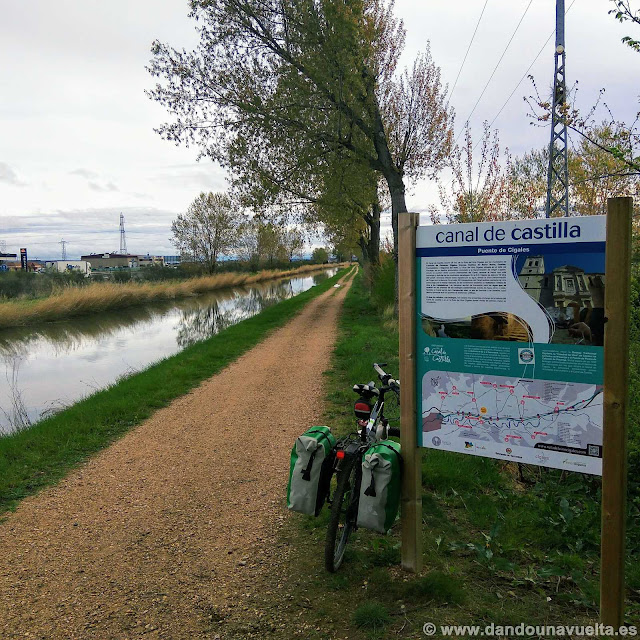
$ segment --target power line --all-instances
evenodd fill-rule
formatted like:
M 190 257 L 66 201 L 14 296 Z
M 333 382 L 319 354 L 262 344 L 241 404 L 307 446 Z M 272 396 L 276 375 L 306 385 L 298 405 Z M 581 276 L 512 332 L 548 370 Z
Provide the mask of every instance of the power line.
M 469 122 L 470 119 L 482 98 L 488 87 L 507 51 L 532 4 L 533 0 L 529 0 L 529 3 L 526 8 L 501 55 L 490 77 L 465 122 Z M 462 129 L 454 141 L 457 141 L 462 133 Z
M 488 125 L 489 130 L 491 128 L 513 96 L 523 81 L 528 75 L 530 71 L 542 53 L 549 42 L 555 36 L 555 28 L 548 37 L 533 60 L 512 91 L 500 108 L 498 112 Z M 564 14 L 567 15 L 577 0 L 572 0 L 571 4 Z M 472 153 L 476 149 L 483 139 L 481 137 L 472 148 Z M 448 183 L 444 189 L 448 189 L 456 178 L 452 178 Z M 466 122 L 468 122 L 471 115 L 470 115 Z M 460 133 L 456 139 L 456 142 L 460 135 Z
M 497 119 L 506 106 L 517 90 L 524 79 L 528 76 L 529 72 L 551 39 L 555 34 L 555 29 L 547 39 L 534 59 L 518 82 L 511 93 L 489 125 L 490 128 Z M 565 15 L 570 11 L 576 0 L 573 0 L 566 12 Z
M 460 76 L 465 63 L 469 52 L 473 42 L 482 18 L 488 3 L 488 0 L 486 0 L 477 23 L 461 65 L 456 78 L 452 89 L 447 100 L 447 104 L 449 102 L 457 85 L 458 80 Z

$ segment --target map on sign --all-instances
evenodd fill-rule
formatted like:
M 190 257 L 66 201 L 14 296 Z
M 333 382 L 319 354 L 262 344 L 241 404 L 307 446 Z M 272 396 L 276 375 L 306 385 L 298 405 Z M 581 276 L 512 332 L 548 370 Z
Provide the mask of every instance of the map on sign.
M 431 370 L 422 377 L 422 446 L 442 449 L 558 468 L 568 468 L 589 473 L 600 473 L 601 467 L 602 420 L 603 389 L 601 385 Z

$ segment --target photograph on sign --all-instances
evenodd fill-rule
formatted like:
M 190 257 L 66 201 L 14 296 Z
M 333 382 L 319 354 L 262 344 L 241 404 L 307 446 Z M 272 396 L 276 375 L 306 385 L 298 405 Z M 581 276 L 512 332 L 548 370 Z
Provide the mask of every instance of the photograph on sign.
M 418 297 L 417 324 L 418 442 L 427 447 L 600 475 L 602 466 L 604 300 L 605 280 L 605 216 L 418 227 L 416 248 Z

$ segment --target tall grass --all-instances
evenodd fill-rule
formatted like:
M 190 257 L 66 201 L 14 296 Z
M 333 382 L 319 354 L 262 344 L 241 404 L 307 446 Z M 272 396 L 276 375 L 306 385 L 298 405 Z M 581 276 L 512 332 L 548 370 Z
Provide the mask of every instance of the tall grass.
M 45 299 L 34 301 L 11 301 L 0 303 L 0 329 L 49 321 L 143 304 L 154 301 L 169 300 L 197 295 L 209 291 L 231 287 L 244 286 L 278 278 L 294 276 L 327 268 L 327 265 L 306 265 L 290 271 L 263 270 L 256 274 L 230 273 L 198 277 L 179 282 L 135 283 L 98 283 L 80 287 L 64 287 Z M 330 265 L 334 267 L 341 267 L 345 265 Z

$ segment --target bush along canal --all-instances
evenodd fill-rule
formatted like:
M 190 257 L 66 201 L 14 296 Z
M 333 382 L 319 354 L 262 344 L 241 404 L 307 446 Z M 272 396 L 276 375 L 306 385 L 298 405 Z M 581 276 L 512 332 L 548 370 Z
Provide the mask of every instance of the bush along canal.
M 132 374 L 66 409 L 42 420 L 30 427 L 0 438 L 0 513 L 16 504 L 19 500 L 60 479 L 69 470 L 153 413 L 223 368 L 263 339 L 267 333 L 285 324 L 309 301 L 336 284 L 347 271 L 342 270 L 335 275 L 295 296 L 268 307 L 263 311 L 228 327 L 222 332 L 202 341 L 189 344 L 180 352 L 154 364 L 144 371 Z

